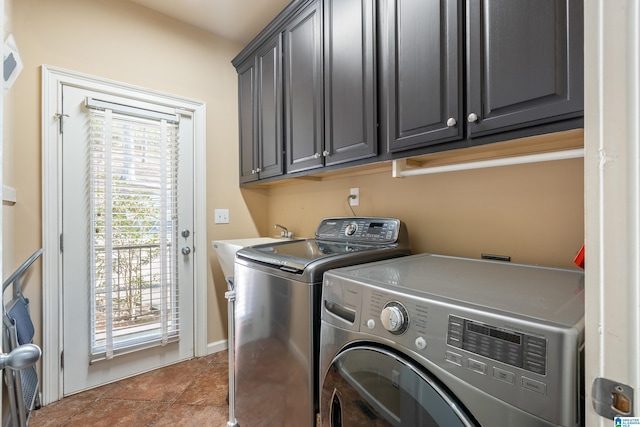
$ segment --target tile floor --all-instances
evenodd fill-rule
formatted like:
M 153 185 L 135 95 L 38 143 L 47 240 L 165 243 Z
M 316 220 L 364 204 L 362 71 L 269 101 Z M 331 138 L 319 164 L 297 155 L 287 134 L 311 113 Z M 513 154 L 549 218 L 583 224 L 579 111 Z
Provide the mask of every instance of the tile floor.
M 151 427 L 172 426 L 225 427 L 228 420 L 228 407 L 226 401 L 228 386 L 228 353 L 224 351 L 212 355 L 180 363 L 71 396 L 32 412 L 29 421 L 29 427 L 78 426 L 88 426 L 95 427 L 106 426 Z

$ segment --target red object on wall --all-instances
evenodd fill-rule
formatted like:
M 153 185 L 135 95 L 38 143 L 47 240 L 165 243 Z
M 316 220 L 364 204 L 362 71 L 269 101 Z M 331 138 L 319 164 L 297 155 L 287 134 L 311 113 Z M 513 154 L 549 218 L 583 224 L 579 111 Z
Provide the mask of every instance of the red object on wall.
M 581 248 L 578 252 L 574 259 L 574 263 L 579 267 L 583 269 L 584 269 L 584 264 L 585 248 L 584 243 Z

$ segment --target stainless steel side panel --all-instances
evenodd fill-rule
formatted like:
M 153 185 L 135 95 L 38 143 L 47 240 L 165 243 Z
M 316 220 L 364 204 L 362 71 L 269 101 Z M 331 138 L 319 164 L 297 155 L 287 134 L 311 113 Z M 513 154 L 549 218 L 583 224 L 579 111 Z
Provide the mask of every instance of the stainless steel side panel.
M 235 349 L 236 353 L 235 371 L 236 375 L 236 420 L 243 427 L 266 426 L 313 426 L 315 422 L 317 387 L 317 362 L 319 319 L 318 307 L 320 284 L 313 285 L 270 273 L 268 269 L 260 270 L 236 263 L 234 274 L 236 293 L 235 321 L 236 327 Z

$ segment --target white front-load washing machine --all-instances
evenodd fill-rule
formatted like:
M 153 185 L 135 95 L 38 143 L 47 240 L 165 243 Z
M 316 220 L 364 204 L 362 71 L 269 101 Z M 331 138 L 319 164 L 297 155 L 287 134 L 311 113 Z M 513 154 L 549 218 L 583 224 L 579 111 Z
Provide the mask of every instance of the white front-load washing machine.
M 325 273 L 323 282 L 320 345 L 320 417 L 323 426 L 499 426 L 579 426 L 583 424 L 584 402 L 584 273 L 578 271 L 422 254 L 397 259 L 332 270 Z

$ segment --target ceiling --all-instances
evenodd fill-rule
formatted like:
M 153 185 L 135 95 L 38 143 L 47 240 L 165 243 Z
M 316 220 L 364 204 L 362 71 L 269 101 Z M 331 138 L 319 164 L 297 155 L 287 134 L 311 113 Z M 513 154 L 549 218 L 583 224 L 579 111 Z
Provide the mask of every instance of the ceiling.
M 129 0 L 140 5 L 225 38 L 239 43 L 246 44 L 251 41 L 291 0 Z

